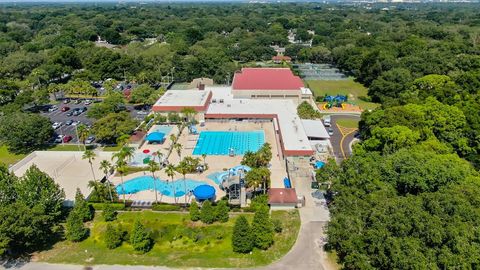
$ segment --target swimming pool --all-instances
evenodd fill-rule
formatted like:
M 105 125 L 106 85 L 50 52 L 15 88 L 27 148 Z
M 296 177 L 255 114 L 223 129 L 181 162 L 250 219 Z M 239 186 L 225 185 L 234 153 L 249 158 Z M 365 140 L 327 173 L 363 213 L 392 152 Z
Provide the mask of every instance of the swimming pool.
M 154 190 L 153 176 L 140 176 L 124 182 L 124 188 L 122 188 L 122 184 L 116 185 L 116 190 L 119 195 L 126 194 L 132 194 L 136 193 L 140 191 L 149 190 Z M 170 181 L 166 181 L 156 178 L 155 181 L 157 192 L 162 194 L 166 196 L 172 197 L 175 189 L 175 197 L 180 197 L 185 195 L 185 190 L 184 183 L 183 179 L 174 180 L 174 184 Z M 203 185 L 206 183 L 190 179 L 186 179 L 186 189 L 187 193 L 194 190 L 198 186 Z
M 203 131 L 201 132 L 193 152 L 193 155 L 200 155 L 204 154 L 211 155 L 230 155 L 230 149 L 234 149 L 234 154 L 241 155 L 248 151 L 257 151 L 264 144 L 265 140 L 264 130 L 258 131 L 250 131 L 246 132 L 232 131 Z
M 164 133 L 165 135 L 166 138 L 172 130 L 173 128 L 173 126 L 163 125 L 155 125 L 151 130 L 150 132 L 157 132 Z

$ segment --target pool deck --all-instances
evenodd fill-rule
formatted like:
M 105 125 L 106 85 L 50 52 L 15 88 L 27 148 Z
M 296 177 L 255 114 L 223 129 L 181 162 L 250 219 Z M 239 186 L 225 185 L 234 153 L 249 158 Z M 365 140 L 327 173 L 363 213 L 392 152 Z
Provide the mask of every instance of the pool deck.
M 222 122 L 207 122 L 204 127 L 197 126 L 198 132 L 209 130 L 212 131 L 244 131 L 263 130 L 265 133 L 265 142 L 269 142 L 272 147 L 271 174 L 271 187 L 278 188 L 284 187 L 283 179 L 286 175 L 285 165 L 279 154 L 278 147 L 279 145 L 275 136 L 272 122 L 255 123 L 251 122 Z M 222 172 L 230 168 L 240 165 L 243 156 L 238 155 L 232 157 L 224 155 L 220 156 L 208 155 L 205 160 L 208 165 L 209 169 L 200 174 L 187 174 L 185 178 L 204 182 L 215 187 L 216 191 L 216 199 L 220 199 L 221 197 L 225 196 L 225 192 L 220 189 L 217 184 L 206 176 L 216 172 Z M 184 129 L 178 141 L 183 147 L 181 154 L 181 158 L 188 156 L 199 157 L 203 163 L 202 157 L 192 155 L 198 136 L 189 134 L 188 129 Z M 153 191 L 148 190 L 132 194 L 127 194 L 126 199 L 138 201 L 155 201 L 155 195 Z M 152 151 L 160 150 L 162 153 L 166 154 L 171 143 L 169 136 L 162 145 L 154 145 L 144 144 L 138 151 L 142 151 L 145 149 Z M 152 175 L 149 171 L 130 174 L 124 177 L 124 182 L 136 177 L 146 175 Z M 177 165 L 181 159 L 174 150 L 168 160 L 170 164 Z M 173 197 L 163 196 L 159 192 L 158 197 L 159 201 L 169 203 L 175 202 Z M 162 180 L 170 179 L 162 169 L 154 174 Z M 121 184 L 121 179 L 117 176 L 110 179 L 115 185 Z M 178 172 L 173 178 L 180 181 L 184 178 Z M 185 202 L 185 196 L 177 197 L 177 202 L 181 203 Z M 174 127 L 171 134 L 178 134 L 178 128 Z M 187 195 L 187 203 L 192 199 Z M 122 194 L 119 198 L 122 199 Z

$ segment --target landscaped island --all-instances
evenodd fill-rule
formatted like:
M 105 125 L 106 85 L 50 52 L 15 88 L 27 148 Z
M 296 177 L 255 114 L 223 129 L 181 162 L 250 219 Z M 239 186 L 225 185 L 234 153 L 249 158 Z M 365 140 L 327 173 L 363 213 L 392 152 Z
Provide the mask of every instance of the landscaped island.
M 253 214 L 233 214 L 227 223 L 215 223 L 208 225 L 198 222 L 191 222 L 188 213 L 163 213 L 148 211 L 140 212 L 125 212 L 119 213 L 116 221 L 110 222 L 116 225 L 120 225 L 125 231 L 130 232 L 132 225 L 138 217 L 146 228 L 150 231 L 155 243 L 152 249 L 144 254 L 136 252 L 130 244 L 125 242 L 119 247 L 115 249 L 108 249 L 105 244 L 105 232 L 107 224 L 99 212 L 90 224 L 90 236 L 82 242 L 74 243 L 67 241 L 57 243 L 52 249 L 36 254 L 37 260 L 53 263 L 63 263 L 89 265 L 108 264 L 137 265 L 160 265 L 174 267 L 254 267 L 269 264 L 285 255 L 291 248 L 296 240 L 300 225 L 299 211 L 273 211 L 271 215 L 273 219 L 282 221 L 283 228 L 282 232 L 274 235 L 274 244 L 265 251 L 254 249 L 251 254 L 244 254 L 233 252 L 231 243 L 232 232 L 235 222 L 239 215 L 245 215 L 250 222 L 253 218 Z

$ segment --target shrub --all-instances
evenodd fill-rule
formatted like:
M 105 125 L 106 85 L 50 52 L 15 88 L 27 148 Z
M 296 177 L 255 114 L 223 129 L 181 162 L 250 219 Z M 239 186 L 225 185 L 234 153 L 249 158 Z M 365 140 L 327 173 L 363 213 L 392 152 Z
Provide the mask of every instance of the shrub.
M 73 209 L 69 214 L 66 221 L 66 238 L 71 241 L 73 242 L 77 242 L 81 241 L 87 237 L 88 233 L 88 229 L 84 227 L 83 220 L 83 213 L 82 213 L 75 209 Z
M 125 210 L 126 207 L 125 206 L 123 203 L 89 203 L 90 207 L 94 209 L 95 210 L 104 210 L 107 205 L 112 208 L 112 209 L 117 211 L 124 210 Z M 129 203 L 127 200 L 127 204 Z
M 221 200 L 215 208 L 215 219 L 223 223 L 228 221 L 229 219 L 229 206 L 228 206 L 226 201 L 225 200 Z
M 103 210 L 103 217 L 106 222 L 112 221 L 116 220 L 117 214 L 118 214 L 110 204 L 106 204 Z
M 134 223 L 132 230 L 130 234 L 130 243 L 133 247 L 135 251 L 138 251 L 144 253 L 149 251 L 153 246 L 153 241 L 150 235 L 150 234 L 145 228 L 141 222 L 137 219 Z
M 257 248 L 265 250 L 273 244 L 274 228 L 268 211 L 269 211 L 268 207 L 263 206 L 258 209 L 255 213 L 254 218 L 252 224 L 252 229 L 254 237 L 254 243 Z
M 297 108 L 297 112 L 300 118 L 303 119 L 316 119 L 321 117 L 321 116 L 320 112 L 319 112 L 312 107 L 312 105 L 305 101 L 303 101 Z
M 245 216 L 241 215 L 237 219 L 234 226 L 232 236 L 232 247 L 234 252 L 243 253 L 247 253 L 253 250 L 254 243 L 252 231 L 248 221 Z
M 277 219 L 273 219 L 272 222 L 274 230 L 277 233 L 281 233 L 283 230 L 283 225 L 281 221 L 282 220 Z
M 193 200 L 190 205 L 189 210 L 190 218 L 192 221 L 196 221 L 200 220 L 200 211 L 198 207 L 198 205 L 195 200 Z
M 250 205 L 251 211 L 254 212 L 263 207 L 268 207 L 268 195 L 264 194 L 263 195 L 259 195 L 253 198 Z
M 212 205 L 210 201 L 209 202 L 208 200 L 203 202 L 200 215 L 200 218 L 203 223 L 210 224 L 214 222 L 215 220 L 215 210 Z
M 76 211 L 82 217 L 82 221 L 89 221 L 93 219 L 94 213 L 94 212 L 90 205 L 88 204 L 80 190 L 80 189 L 77 188 L 75 199 L 74 211 Z
M 123 233 L 117 228 L 115 228 L 112 224 L 108 223 L 106 228 L 105 235 L 105 243 L 107 248 L 110 249 L 114 249 L 118 247 L 122 244 L 122 237 Z
M 167 204 L 155 204 L 152 206 L 152 210 L 157 211 L 180 211 L 182 209 L 181 206 L 177 205 Z

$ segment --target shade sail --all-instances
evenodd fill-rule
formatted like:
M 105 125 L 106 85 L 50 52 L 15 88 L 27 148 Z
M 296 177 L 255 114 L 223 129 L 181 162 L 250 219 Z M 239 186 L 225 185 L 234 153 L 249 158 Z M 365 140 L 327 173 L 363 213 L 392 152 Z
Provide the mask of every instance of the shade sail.
M 151 132 L 153 133 L 149 133 L 146 137 L 146 140 L 150 142 L 155 141 L 160 141 L 160 142 L 164 140 L 165 136 L 165 134 L 161 132 Z
M 197 186 L 193 191 L 193 193 L 197 200 L 205 200 L 213 198 L 215 195 L 215 188 L 209 185 L 199 185 L 201 186 Z

